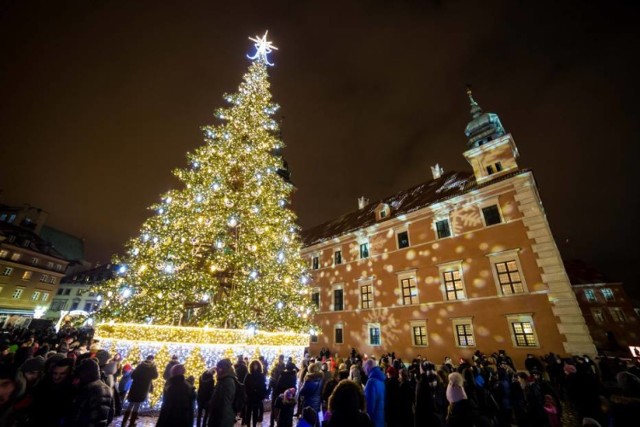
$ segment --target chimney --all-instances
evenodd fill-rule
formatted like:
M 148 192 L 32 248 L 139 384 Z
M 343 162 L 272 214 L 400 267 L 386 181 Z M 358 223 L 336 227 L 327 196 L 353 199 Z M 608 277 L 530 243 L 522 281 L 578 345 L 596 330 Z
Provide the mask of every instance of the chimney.
M 365 207 L 369 204 L 369 199 L 363 196 L 358 198 L 358 207 L 359 209 L 363 209 Z
M 438 164 L 434 165 L 436 166 L 431 166 L 431 170 L 433 175 L 433 178 L 434 180 L 440 178 L 444 172 L 444 169 Z

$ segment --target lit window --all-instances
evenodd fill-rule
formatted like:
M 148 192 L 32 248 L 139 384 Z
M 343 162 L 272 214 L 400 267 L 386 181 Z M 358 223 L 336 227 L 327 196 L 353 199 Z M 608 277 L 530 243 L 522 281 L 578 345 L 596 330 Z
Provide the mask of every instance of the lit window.
M 373 308 L 373 284 L 369 283 L 360 286 L 360 290 L 361 306 L 362 309 L 368 309 Z
M 31 261 L 31 265 L 34 265 L 32 266 L 38 265 L 39 261 L 39 259 L 35 257 L 32 257 Z
M 455 269 L 447 269 L 442 271 L 442 275 L 444 286 L 445 295 L 447 300 L 451 301 L 456 300 L 461 300 L 465 299 L 465 292 L 462 277 L 461 269 L 459 267 Z
M 626 321 L 626 317 L 623 310 L 619 307 L 610 307 L 609 309 L 612 319 L 616 322 L 624 322 Z
M 486 226 L 489 226 L 501 223 L 502 221 L 499 209 L 497 205 L 491 205 L 482 208 L 482 211 Z
M 534 334 L 533 327 L 532 323 L 526 322 L 514 322 L 510 325 L 512 325 L 514 336 L 516 342 L 516 346 L 521 347 L 533 347 L 537 346 L 537 341 Z
M 402 231 L 397 234 L 398 249 L 399 248 L 400 249 L 404 248 L 409 247 L 409 238 L 408 231 Z
M 20 299 L 23 293 L 24 289 L 22 288 L 16 288 L 13 293 L 12 296 L 13 299 Z
M 337 324 L 334 328 L 334 338 L 335 344 L 343 344 L 343 325 L 341 324 Z
M 444 219 L 435 222 L 436 231 L 438 240 L 439 239 L 445 238 L 451 236 L 451 232 L 450 228 L 449 221 L 448 219 Z
M 369 345 L 373 346 L 377 346 L 381 345 L 381 341 L 380 326 L 379 324 L 368 324 L 369 338 Z
M 412 338 L 413 346 L 428 346 L 427 336 L 427 332 L 426 321 L 411 321 Z
M 342 257 L 341 250 L 336 250 L 334 253 L 334 263 L 335 265 L 339 265 L 342 264 Z
M 41 301 L 44 302 L 48 301 L 49 297 L 49 293 L 45 292 L 42 294 L 42 298 Z
M 401 285 L 402 301 L 403 305 L 409 305 L 418 303 L 418 298 L 416 282 L 414 277 L 409 277 L 401 279 Z
M 614 300 L 614 296 L 613 291 L 609 288 L 603 288 L 601 291 L 602 294 L 606 302 L 607 301 L 612 301 Z
M 475 347 L 475 340 L 472 322 L 470 318 L 460 318 L 458 319 L 453 319 L 453 324 L 456 341 L 456 345 L 459 347 Z
M 56 284 L 56 277 L 52 276 L 50 276 L 50 278 L 49 283 L 52 284 Z
M 3 271 L 3 276 L 11 276 L 13 271 L 13 268 L 11 267 L 5 267 Z
M 49 281 L 49 279 L 48 275 L 41 275 L 40 280 L 38 281 L 42 282 L 46 282 L 45 283 Z
M 367 243 L 364 243 L 360 244 L 360 258 L 363 259 L 364 259 L 369 257 L 369 244 Z
M 39 300 L 40 298 L 41 292 L 37 291 L 34 291 L 32 295 L 32 300 L 35 301 Z
M 317 256 L 313 256 L 312 259 L 312 267 L 315 271 L 315 269 L 319 269 L 319 257 Z
M 524 292 L 524 288 L 518 266 L 515 260 L 508 260 L 510 261 L 499 262 L 495 263 L 495 268 L 497 272 L 500 288 L 503 295 L 508 295 L 522 293 Z
M 32 272 L 30 271 L 25 271 L 22 276 L 22 279 L 25 280 L 29 280 L 32 276 Z
M 337 289 L 334 289 L 334 311 L 342 311 L 344 308 L 344 296 L 342 287 Z
M 49 269 L 53 269 L 54 267 L 54 263 L 52 262 L 48 262 L 47 264 L 47 268 Z
M 11 214 L 9 218 L 8 223 L 13 223 L 14 219 L 15 221 L 16 215 L 17 214 Z
M 590 289 L 588 289 L 584 291 L 584 293 L 585 297 L 588 302 L 595 302 L 596 300 L 596 296 L 594 290 Z
M 604 312 L 602 309 L 598 308 L 591 309 L 591 310 L 593 318 L 596 323 L 600 324 L 605 322 L 605 317 Z
M 13 253 L 11 257 L 11 260 L 14 261 L 19 261 L 21 257 L 21 254 L 17 253 Z
M 9 251 L 5 250 L 0 250 L 0 258 L 7 258 L 9 254 Z

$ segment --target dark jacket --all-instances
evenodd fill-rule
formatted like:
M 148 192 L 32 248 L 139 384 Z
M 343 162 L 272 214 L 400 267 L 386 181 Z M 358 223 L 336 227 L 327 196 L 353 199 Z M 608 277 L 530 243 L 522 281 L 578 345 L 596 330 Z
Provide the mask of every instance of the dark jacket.
M 208 427 L 232 427 L 235 423 L 235 412 L 233 408 L 233 404 L 235 395 L 237 377 L 231 370 L 219 376 L 218 381 L 213 393 L 210 403 L 210 415 Z
M 71 412 L 71 405 L 73 397 L 73 387 L 69 378 L 61 384 L 54 384 L 50 377 L 48 376 L 37 384 L 33 394 L 33 403 L 30 409 L 31 413 L 31 424 L 39 427 L 60 426 L 62 420 L 67 418 Z
M 276 395 L 278 396 L 288 389 L 291 388 L 296 388 L 297 383 L 296 372 L 292 370 L 285 370 L 280 376 L 276 388 Z
M 153 380 L 158 378 L 159 374 L 156 366 L 153 361 L 145 360 L 136 367 L 133 372 L 131 377 L 133 381 L 132 382 L 127 399 L 130 402 L 136 402 L 140 403 L 145 401 L 149 392 Z
M 400 398 L 399 394 L 400 384 L 398 378 L 392 377 L 387 379 L 385 385 L 385 417 L 388 426 L 400 426 L 399 422 L 400 408 Z
M 194 405 L 196 394 L 192 385 L 185 380 L 184 375 L 175 375 L 168 380 L 165 386 L 164 391 L 162 405 L 156 427 L 193 427 Z
M 304 407 L 310 406 L 317 412 L 319 412 L 321 408 L 321 394 L 324 375 L 321 373 L 315 373 L 313 374 L 308 374 L 305 378 L 304 384 L 301 389 L 299 394 L 304 400 Z
M 165 367 L 165 369 L 163 375 L 163 379 L 166 381 L 168 381 L 171 376 L 171 369 L 176 365 L 180 363 L 176 360 L 170 360 Z
M 432 388 L 429 383 L 428 376 L 423 373 L 419 378 L 416 388 L 415 401 L 415 426 L 443 426 L 443 413 L 438 412 L 438 406 L 436 400 L 436 389 Z M 437 387 L 441 384 L 437 383 Z
M 384 427 L 385 423 L 384 407 L 385 401 L 385 377 L 381 370 L 378 366 L 375 366 L 370 370 L 364 391 L 366 403 L 366 410 L 374 426 L 375 427 Z
M 248 369 L 246 364 L 243 360 L 242 362 L 239 362 L 234 365 L 235 372 L 237 377 L 240 382 L 244 383 L 245 378 L 248 373 Z
M 98 379 L 87 384 L 80 386 L 77 391 L 76 396 L 72 404 L 72 412 L 69 418 L 69 422 L 64 425 L 72 427 L 105 427 L 109 425 L 113 419 L 114 413 L 114 402 L 111 389 L 105 383 Z
M 413 382 L 405 381 L 400 383 L 399 390 L 399 406 L 398 423 L 395 425 L 402 426 L 414 426 L 414 408 L 415 392 Z
M 252 372 L 246 376 L 244 381 L 247 398 L 247 405 L 256 405 L 262 402 L 265 398 L 267 394 L 266 382 L 266 378 L 264 374 L 256 372 Z
M 367 413 L 361 412 L 356 412 L 345 414 L 340 413 L 330 414 L 329 420 L 325 423 L 323 423 L 323 427 L 372 427 L 374 426 L 372 422 Z
M 474 419 L 476 411 L 471 400 L 466 399 L 450 404 L 449 414 L 447 418 L 447 427 L 474 427 Z
M 203 408 L 207 407 L 209 403 L 214 390 L 215 382 L 213 376 L 210 371 L 205 371 L 201 376 L 197 392 L 197 396 L 198 408 Z

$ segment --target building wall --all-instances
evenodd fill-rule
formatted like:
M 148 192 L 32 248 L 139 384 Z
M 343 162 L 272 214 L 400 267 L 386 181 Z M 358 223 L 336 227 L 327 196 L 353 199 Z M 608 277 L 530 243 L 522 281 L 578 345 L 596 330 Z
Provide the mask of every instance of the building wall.
M 628 353 L 628 346 L 640 346 L 640 321 L 631 301 L 624 289 L 622 283 L 593 283 L 595 284 L 574 285 L 573 288 L 594 342 L 599 351 L 604 351 L 618 353 Z
M 376 226 L 305 248 L 303 252 L 313 269 L 313 256 L 319 256 L 320 268 L 312 270 L 314 286 L 320 289 L 320 306 L 316 322 L 322 330 L 317 343 L 311 343 L 311 351 L 316 352 L 323 346 L 344 356 L 353 346 L 366 355 L 394 351 L 407 360 L 421 353 L 438 362 L 446 356 L 468 357 L 475 351 L 492 352 L 504 348 L 517 360 L 523 360 L 527 353 L 562 353 L 582 350 L 591 354 L 595 352 L 563 268 L 554 270 L 559 276 L 549 276 L 541 264 L 550 256 L 559 257 L 538 198 L 537 211 L 530 206 L 530 193 L 537 199 L 532 173 L 526 172 L 455 198 L 400 217 L 378 222 Z M 493 260 L 515 260 L 524 282 L 525 293 L 504 296 L 497 283 L 497 274 Z M 447 262 L 462 266 L 465 300 L 447 301 L 443 285 L 442 268 Z M 536 346 L 519 348 L 513 343 L 511 320 L 528 320 L 534 325 Z M 454 331 L 454 323 L 461 318 L 471 319 L 475 344 L 464 348 L 458 346 Z M 403 306 L 399 282 L 404 276 L 415 277 L 419 303 Z M 374 308 L 364 309 L 359 306 L 360 285 L 370 279 L 374 289 Z M 497 203 L 502 217 L 501 224 L 485 226 L 481 208 Z M 417 346 L 412 340 L 412 328 L 417 320 L 426 322 L 428 346 Z M 448 217 L 454 236 L 442 239 L 436 237 L 434 221 Z M 334 286 L 344 286 L 345 306 L 343 311 L 334 311 L 331 302 Z M 367 325 L 378 323 L 381 328 L 381 346 L 369 346 Z M 397 232 L 407 229 L 411 242 L 408 248 L 398 249 Z M 359 260 L 359 243 L 369 240 L 371 257 Z M 344 344 L 335 344 L 334 326 L 340 323 L 344 325 Z M 343 252 L 343 265 L 333 265 L 333 252 L 340 247 Z M 532 216 L 543 218 L 543 227 L 537 226 L 537 233 L 531 233 Z M 554 293 L 549 290 L 550 280 L 557 281 Z M 558 304 L 564 308 L 558 312 Z

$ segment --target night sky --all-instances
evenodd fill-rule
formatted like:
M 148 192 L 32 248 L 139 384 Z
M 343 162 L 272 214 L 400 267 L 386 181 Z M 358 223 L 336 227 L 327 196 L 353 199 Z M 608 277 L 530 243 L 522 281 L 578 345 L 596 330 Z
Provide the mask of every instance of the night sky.
M 461 155 L 467 144 L 463 131 L 470 118 L 465 86 L 472 83 L 475 97 L 484 110 L 498 113 L 507 131 L 512 133 L 520 151 L 519 166 L 533 169 L 554 235 L 564 256 L 589 261 L 613 279 L 624 280 L 631 288 L 638 287 L 634 269 L 640 262 L 635 238 L 638 234 L 640 95 L 637 66 L 640 62 L 640 14 L 634 2 L 598 1 L 272 1 L 253 2 L 41 1 L 4 0 L 0 4 L 0 203 L 37 206 L 49 212 L 48 224 L 86 239 L 87 259 L 105 262 L 137 231 L 161 193 L 178 185 L 170 171 L 186 165 L 185 153 L 202 144 L 200 126 L 215 122 L 213 110 L 224 105 L 223 92 L 235 92 L 249 63 L 250 37 L 267 30 L 278 50 L 271 58 L 277 64 L 270 71 L 274 99 L 282 106 L 285 152 L 297 189 L 293 200 L 302 228 L 311 227 L 356 208 L 358 195 L 378 199 L 432 178 L 429 166 L 440 163 L 446 171 L 470 169 Z

